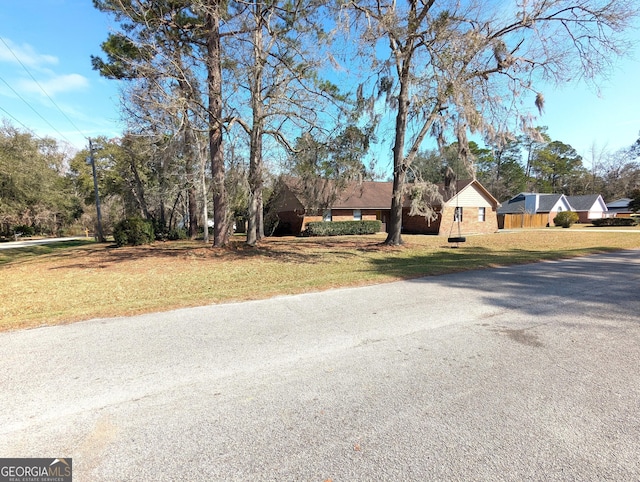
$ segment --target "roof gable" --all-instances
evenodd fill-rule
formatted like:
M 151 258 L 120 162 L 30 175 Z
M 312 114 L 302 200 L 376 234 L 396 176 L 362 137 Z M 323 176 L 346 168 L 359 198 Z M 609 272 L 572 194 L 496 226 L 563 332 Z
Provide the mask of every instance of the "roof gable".
M 387 210 L 391 209 L 391 202 L 393 191 L 393 182 L 364 181 L 360 183 L 356 182 L 348 183 L 330 207 L 332 209 L 364 209 Z M 438 184 L 438 190 L 447 204 L 455 203 L 459 196 L 471 191 L 481 197 L 490 206 L 494 208 L 500 205 L 497 199 L 490 194 L 478 180 L 461 180 L 456 182 L 454 189 L 446 189 L 445 184 Z M 302 198 L 302 192 L 299 179 L 288 177 L 283 179 L 286 187 L 285 205 L 289 207 L 301 208 L 306 204 Z M 331 181 L 322 180 L 319 185 L 319 190 L 323 191 L 323 186 L 331 185 Z M 404 206 L 408 207 L 412 201 L 405 195 Z
M 538 212 L 552 212 L 560 210 L 570 210 L 570 206 L 563 194 L 541 194 L 540 197 Z
M 547 213 L 563 210 L 571 210 L 571 206 L 564 194 L 555 194 L 533 193 L 521 192 L 498 209 L 498 214 Z
M 573 211 L 603 211 L 601 212 L 607 211 L 607 207 L 603 200 L 601 195 L 597 194 L 592 194 L 590 195 L 568 196 L 567 195 L 567 199 L 571 206 Z
M 445 201 L 445 204 L 450 206 L 458 204 L 461 206 L 472 204 L 477 207 L 478 203 L 477 200 L 481 198 L 485 203 L 495 209 L 500 205 L 499 201 L 489 193 L 480 182 L 474 179 L 472 180 L 459 181 L 456 186 L 456 191 L 449 199 Z

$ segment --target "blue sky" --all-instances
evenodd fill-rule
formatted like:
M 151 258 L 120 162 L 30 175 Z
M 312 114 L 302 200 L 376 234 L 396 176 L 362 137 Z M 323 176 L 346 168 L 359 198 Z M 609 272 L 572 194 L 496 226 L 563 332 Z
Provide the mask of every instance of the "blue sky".
M 49 136 L 69 142 L 77 148 L 86 147 L 88 137 L 104 136 L 115 137 L 122 132 L 118 106 L 118 83 L 101 77 L 91 69 L 90 56 L 101 54 L 100 45 L 114 26 L 112 19 L 93 8 L 91 0 L 2 0 L 0 18 L 0 116 L 19 128 L 27 127 L 40 136 Z M 583 85 L 568 85 L 561 89 L 543 88 L 547 106 L 536 124 L 548 126 L 552 138 L 572 145 L 585 159 L 585 164 L 589 165 L 589 151 L 592 145 L 613 150 L 631 145 L 640 135 L 640 99 L 638 83 L 640 76 L 640 48 L 636 48 L 632 59 L 621 61 L 608 80 L 602 82 L 600 97 L 593 89 Z M 635 38 L 640 39 L 639 32 L 632 32 Z
M 112 21 L 105 15 L 93 8 L 91 0 L 3 0 L 0 14 L 0 117 L 6 119 L 16 127 L 23 129 L 23 124 L 39 136 L 49 136 L 66 141 L 79 148 L 87 147 L 87 138 L 102 135 L 112 137 L 122 133 L 122 128 L 119 119 L 117 82 L 102 78 L 91 69 L 90 56 L 100 54 L 100 45 L 107 37 Z

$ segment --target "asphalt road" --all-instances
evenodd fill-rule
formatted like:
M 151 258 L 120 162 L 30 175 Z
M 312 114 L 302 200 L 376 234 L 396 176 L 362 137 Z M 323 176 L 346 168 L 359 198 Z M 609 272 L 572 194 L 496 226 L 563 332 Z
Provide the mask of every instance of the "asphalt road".
M 191 309 L 127 318 L 106 319 L 0 334 L 0 457 L 73 457 L 74 481 L 126 481 L 275 480 L 279 481 L 534 480 L 640 480 L 640 250 L 561 261 L 493 269 L 366 287 Z
M 17 241 L 13 241 L 0 243 L 0 250 L 5 249 L 11 249 L 28 247 L 32 246 L 39 245 L 51 244 L 59 242 L 64 242 L 68 241 L 89 239 L 91 238 L 79 237 L 65 237 L 61 238 L 52 238 L 30 239 L 25 239 Z

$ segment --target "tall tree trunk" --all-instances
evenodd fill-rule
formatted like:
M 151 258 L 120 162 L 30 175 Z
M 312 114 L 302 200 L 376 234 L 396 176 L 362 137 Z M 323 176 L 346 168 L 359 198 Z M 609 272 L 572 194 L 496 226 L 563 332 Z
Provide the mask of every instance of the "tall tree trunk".
M 409 67 L 411 56 L 401 61 L 398 69 L 399 73 L 400 91 L 398 99 L 398 108 L 395 125 L 395 141 L 393 149 L 393 186 L 390 216 L 388 227 L 388 235 L 384 244 L 393 245 L 399 245 L 403 242 L 401 237 L 402 225 L 402 214 L 404 194 L 404 187 L 407 169 L 407 164 L 405 161 L 404 150 L 407 126 L 408 111 L 409 101 L 408 97 L 409 77 Z
M 262 225 L 259 220 L 262 209 L 261 201 L 262 197 L 262 159 L 263 125 L 263 105 L 262 90 L 264 56 L 263 39 L 263 25 L 261 11 L 262 5 L 259 1 L 254 4 L 256 24 L 253 34 L 253 48 L 254 66 L 251 77 L 251 98 L 253 118 L 250 133 L 250 160 L 248 181 L 250 194 L 248 214 L 247 237 L 246 243 L 251 246 L 255 245 L 257 241 L 263 238 L 263 232 Z
M 262 181 L 261 183 L 261 188 L 258 194 L 256 224 L 257 239 L 258 241 L 262 240 L 265 236 L 264 225 L 264 209 L 263 198 Z
M 255 110 L 254 113 L 254 122 L 251 132 L 250 161 L 248 182 L 250 190 L 249 209 L 247 236 L 247 244 L 251 246 L 255 245 L 258 240 L 263 238 L 263 232 L 259 220 L 262 209 L 261 201 L 263 184 L 262 181 L 262 130 L 259 119 L 256 125 Z
M 198 158 L 200 162 L 200 175 L 202 195 L 202 213 L 203 235 L 204 244 L 209 242 L 208 208 L 208 195 L 205 171 L 206 165 L 206 155 L 198 142 Z
M 187 198 L 189 222 L 188 227 L 188 235 L 190 239 L 196 239 L 198 232 L 198 208 L 197 203 L 196 174 L 194 165 L 197 157 L 197 147 L 195 141 L 195 136 L 188 118 L 188 112 L 186 109 L 184 113 L 185 119 L 185 131 L 184 135 L 185 143 L 184 149 L 185 157 L 185 166 L 187 186 Z
M 221 58 L 220 29 L 220 0 L 211 0 L 206 13 L 207 37 L 207 60 L 209 107 L 209 140 L 213 188 L 214 247 L 222 247 L 228 244 L 229 234 L 227 223 L 227 198 L 225 184 L 225 171 L 222 138 L 222 81 Z
M 198 212 L 196 186 L 190 181 L 188 188 L 188 207 L 189 219 L 188 234 L 189 238 L 193 240 L 197 237 L 198 231 Z

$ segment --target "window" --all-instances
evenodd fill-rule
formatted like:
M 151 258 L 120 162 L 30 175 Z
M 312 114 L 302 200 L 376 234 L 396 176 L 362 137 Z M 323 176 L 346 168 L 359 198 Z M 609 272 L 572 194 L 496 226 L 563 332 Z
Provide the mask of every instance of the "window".
M 356 221 L 361 221 L 362 219 L 362 215 L 361 210 L 357 209 L 354 209 L 353 212 L 353 219 Z
M 332 221 L 331 210 L 325 210 L 323 214 L 323 221 L 328 222 Z
M 463 220 L 463 208 L 461 207 L 456 207 L 454 213 L 454 222 L 462 222 Z
M 478 221 L 481 222 L 485 222 L 486 218 L 485 207 L 479 207 L 478 210 Z

